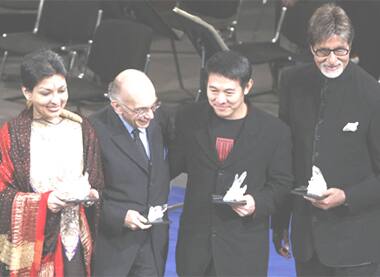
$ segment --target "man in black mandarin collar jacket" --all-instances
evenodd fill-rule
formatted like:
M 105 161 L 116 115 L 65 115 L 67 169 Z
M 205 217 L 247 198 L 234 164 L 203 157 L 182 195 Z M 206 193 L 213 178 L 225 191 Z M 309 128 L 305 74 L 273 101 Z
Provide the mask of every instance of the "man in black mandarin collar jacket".
M 331 4 L 323 6 L 317 10 L 311 19 L 309 29 L 310 43 L 315 63 L 296 67 L 284 72 L 281 84 L 280 118 L 286 122 L 291 129 L 293 139 L 294 171 L 297 187 L 307 186 L 312 174 L 312 166 L 317 166 L 321 171 L 326 181 L 328 189 L 325 193 L 326 199 L 318 201 L 297 196 L 293 196 L 292 213 L 291 238 L 298 276 L 314 275 L 327 276 L 373 276 L 380 259 L 380 92 L 379 83 L 358 66 L 348 61 L 352 38 L 352 32 L 349 19 L 341 8 Z M 282 231 L 287 228 L 289 214 L 284 207 L 274 218 L 273 223 L 278 251 L 280 251 Z

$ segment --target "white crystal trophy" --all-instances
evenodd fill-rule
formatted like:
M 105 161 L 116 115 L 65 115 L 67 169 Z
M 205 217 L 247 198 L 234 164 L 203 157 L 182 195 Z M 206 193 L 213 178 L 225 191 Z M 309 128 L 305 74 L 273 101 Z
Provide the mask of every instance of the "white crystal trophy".
M 237 174 L 236 173 L 234 181 L 231 186 L 226 193 L 223 198 L 224 203 L 225 202 L 229 202 L 238 201 L 242 200 L 243 196 L 245 193 L 247 189 L 247 185 L 243 185 L 245 186 L 241 187 L 247 175 L 247 173 L 245 170 L 240 176 Z
M 148 215 L 147 218 L 149 223 L 148 224 L 160 223 L 164 223 L 163 219 L 164 215 L 168 208 L 168 205 L 166 204 L 162 204 L 164 205 L 151 206 L 149 209 Z
M 327 189 L 327 184 L 320 169 L 316 166 L 313 166 L 312 169 L 312 176 L 310 180 L 308 182 L 307 193 L 313 195 L 321 197 L 323 194 Z

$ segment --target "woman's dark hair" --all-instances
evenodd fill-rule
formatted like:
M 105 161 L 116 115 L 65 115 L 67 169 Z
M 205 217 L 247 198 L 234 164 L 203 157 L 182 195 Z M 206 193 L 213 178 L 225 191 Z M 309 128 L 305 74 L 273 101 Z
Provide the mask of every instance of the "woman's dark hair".
M 252 68 L 250 63 L 248 59 L 240 54 L 236 52 L 228 50 L 219 52 L 210 57 L 210 58 L 207 62 L 206 66 L 207 80 L 210 74 L 215 74 L 220 75 L 229 79 L 235 80 L 239 81 L 242 88 L 244 88 L 247 84 L 251 78 L 252 72 Z
M 26 89 L 30 91 L 41 81 L 46 78 L 57 74 L 66 77 L 67 71 L 66 71 L 62 57 L 56 53 L 50 50 L 40 50 L 24 56 L 20 69 L 21 80 L 22 84 Z

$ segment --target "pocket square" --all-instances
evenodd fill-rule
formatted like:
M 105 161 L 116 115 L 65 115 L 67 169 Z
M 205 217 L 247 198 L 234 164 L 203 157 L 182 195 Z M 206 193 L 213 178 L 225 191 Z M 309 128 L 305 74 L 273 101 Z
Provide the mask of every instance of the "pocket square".
M 343 129 L 344 132 L 353 132 L 357 131 L 359 124 L 359 122 L 350 122 L 346 124 Z

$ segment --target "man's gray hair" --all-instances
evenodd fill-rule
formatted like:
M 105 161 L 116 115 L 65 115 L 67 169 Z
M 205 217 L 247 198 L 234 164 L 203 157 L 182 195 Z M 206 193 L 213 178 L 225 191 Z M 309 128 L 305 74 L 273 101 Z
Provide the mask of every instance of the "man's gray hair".
M 118 99 L 119 91 L 119 86 L 115 80 L 112 80 L 108 85 L 108 89 L 107 96 L 110 100 L 114 100 Z
M 310 19 L 307 32 L 309 44 L 313 46 L 326 40 L 332 36 L 336 35 L 347 41 L 348 44 L 351 45 L 354 37 L 354 30 L 350 19 L 342 8 L 334 4 L 330 3 L 323 5 L 316 10 Z

